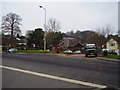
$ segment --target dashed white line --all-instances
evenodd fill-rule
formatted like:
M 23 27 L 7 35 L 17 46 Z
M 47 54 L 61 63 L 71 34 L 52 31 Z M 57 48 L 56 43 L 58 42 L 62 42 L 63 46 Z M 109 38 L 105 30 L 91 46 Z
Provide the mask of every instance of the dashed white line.
M 21 69 L 12 67 L 5 66 L 1 66 L 0 64 L 0 68 L 8 69 L 11 70 L 25 73 L 34 75 L 47 78 L 58 80 L 67 82 L 81 85 L 93 87 L 98 88 L 105 88 L 108 86 L 96 84 L 88 82 L 80 81 L 72 79 L 65 78 L 57 76 L 47 74 L 35 72 Z

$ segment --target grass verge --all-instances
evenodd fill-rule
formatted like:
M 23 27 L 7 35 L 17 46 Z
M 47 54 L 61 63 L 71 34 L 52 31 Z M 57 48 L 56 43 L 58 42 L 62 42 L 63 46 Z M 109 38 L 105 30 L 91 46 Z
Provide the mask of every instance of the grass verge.
M 55 53 L 55 51 L 46 51 L 34 50 L 19 50 L 15 52 L 24 53 Z
M 15 52 L 22 53 L 56 53 L 56 51 L 46 51 L 34 50 L 19 50 Z M 72 52 L 68 52 L 60 51 L 61 55 L 62 53 L 65 54 L 74 54 Z
M 119 59 L 120 61 L 120 55 L 109 55 L 104 57 L 108 58 L 117 59 Z

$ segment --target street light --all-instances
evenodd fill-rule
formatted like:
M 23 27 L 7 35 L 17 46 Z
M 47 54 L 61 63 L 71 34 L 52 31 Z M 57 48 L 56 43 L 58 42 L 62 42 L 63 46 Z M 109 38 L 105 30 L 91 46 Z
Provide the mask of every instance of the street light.
M 46 9 L 44 7 L 40 6 L 39 7 L 44 9 L 45 11 L 45 15 L 44 28 L 44 51 L 46 51 Z

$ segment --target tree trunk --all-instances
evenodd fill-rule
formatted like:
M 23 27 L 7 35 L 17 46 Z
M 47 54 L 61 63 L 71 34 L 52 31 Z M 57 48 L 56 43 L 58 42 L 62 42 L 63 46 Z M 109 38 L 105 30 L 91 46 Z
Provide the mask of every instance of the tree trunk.
M 13 37 L 13 23 L 11 26 L 11 47 L 13 47 L 13 42 L 14 44 Z

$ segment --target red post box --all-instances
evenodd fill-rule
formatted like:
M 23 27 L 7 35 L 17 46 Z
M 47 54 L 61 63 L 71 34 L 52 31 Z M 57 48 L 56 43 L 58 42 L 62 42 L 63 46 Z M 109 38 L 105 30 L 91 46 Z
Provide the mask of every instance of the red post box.
M 59 53 L 60 51 L 60 45 L 56 45 L 56 52 Z

